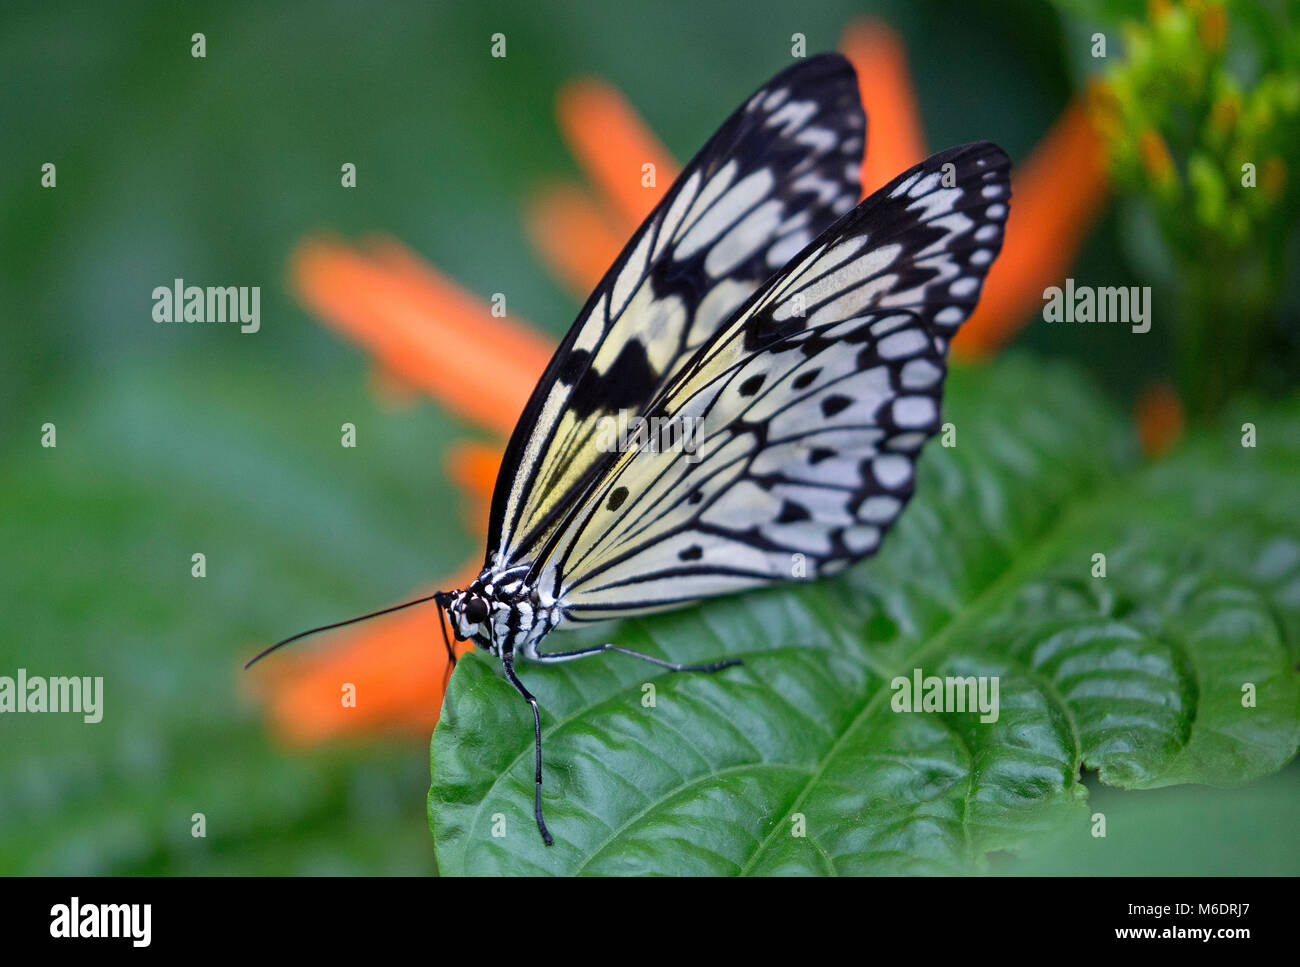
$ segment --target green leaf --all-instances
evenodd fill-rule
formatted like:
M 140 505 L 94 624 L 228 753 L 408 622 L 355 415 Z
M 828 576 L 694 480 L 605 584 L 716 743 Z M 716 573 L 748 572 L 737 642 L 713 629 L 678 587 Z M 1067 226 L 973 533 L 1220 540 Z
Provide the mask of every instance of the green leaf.
M 1295 755 L 1300 718 L 1295 663 L 1300 615 L 1300 528 L 1293 466 L 1300 448 L 1300 411 L 1254 410 L 1260 446 L 1245 449 L 1236 430 L 1204 437 L 1161 465 L 1142 466 L 1120 420 L 1067 370 L 1013 361 L 953 376 L 946 416 L 957 428 L 956 447 L 932 446 L 922 461 L 919 494 L 878 556 L 838 578 L 741 596 L 600 630 L 599 637 L 684 662 L 743 656 L 744 665 L 713 675 L 673 675 L 618 656 L 520 672 L 542 703 L 546 765 L 544 803 L 556 845 L 544 847 L 533 823 L 531 715 L 489 658 L 472 653 L 457 669 L 433 742 L 429 818 L 440 868 L 445 873 L 857 874 L 980 870 L 991 850 L 1023 850 L 1064 825 L 1088 823 L 1081 770 L 1097 770 L 1101 782 L 1131 789 L 1189 782 L 1233 785 L 1275 772 Z M 986 676 L 999 682 L 999 716 L 985 723 L 978 712 L 895 712 L 896 677 L 925 676 Z

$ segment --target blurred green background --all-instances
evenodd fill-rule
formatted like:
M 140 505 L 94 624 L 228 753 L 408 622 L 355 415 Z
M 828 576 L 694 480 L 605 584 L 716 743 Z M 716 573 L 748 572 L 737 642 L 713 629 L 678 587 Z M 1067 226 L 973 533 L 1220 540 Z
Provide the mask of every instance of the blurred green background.
M 617 84 L 679 159 L 686 159 L 748 92 L 789 62 L 790 34 L 804 32 L 810 52 L 835 47 L 845 24 L 864 13 L 881 17 L 904 35 L 930 149 L 987 137 L 1022 161 L 1074 91 L 1087 25 L 1039 2 L 610 3 L 5 4 L 0 16 L 0 183 L 5 215 L 0 232 L 0 614 L 0 673 L 104 675 L 104 722 L 54 715 L 0 718 L 0 873 L 427 873 L 435 870 L 425 815 L 427 735 L 290 752 L 271 739 L 238 669 L 258 646 L 310 625 L 378 607 L 459 565 L 480 541 L 465 529 L 439 456 L 450 441 L 475 433 L 428 402 L 398 411 L 380 404 L 368 384 L 366 355 L 323 329 L 287 293 L 286 256 L 309 232 L 390 233 L 476 293 L 507 292 L 511 309 L 559 337 L 578 307 L 532 252 L 518 217 L 525 198 L 543 180 L 577 173 L 553 121 L 556 88 L 577 74 L 596 74 Z M 1148 379 L 1171 366 L 1167 330 L 1156 327 L 1135 354 L 1124 327 L 1028 327 L 1018 345 L 1077 361 L 1126 408 Z M 180 276 L 193 285 L 262 285 L 261 332 L 242 336 L 234 326 L 158 326 L 151 320 L 151 290 Z M 1122 251 L 1120 217 L 1107 214 L 1089 239 L 1075 274 L 1116 286 L 1141 283 Z M 1188 824 L 1207 823 L 1225 794 L 1180 789 L 1124 796 L 1125 809 L 1188 812 Z M 1215 864 L 1248 872 L 1277 831 L 1232 808 L 1243 847 Z M 1264 813 L 1296 823 L 1295 766 L 1252 792 Z M 1068 847 L 1034 861 L 1057 873 L 1070 869 Z M 1270 855 L 1280 871 L 1300 867 L 1294 844 Z M 359 448 L 339 447 L 341 422 L 359 426 Z M 339 166 L 357 164 L 358 188 L 340 188 Z M 508 58 L 489 57 L 492 33 L 507 34 Z M 190 555 L 207 554 L 207 579 L 190 577 Z M 40 447 L 42 423 L 57 424 L 58 448 Z M 43 163 L 57 164 L 57 189 L 39 187 Z M 190 35 L 206 34 L 207 58 L 190 57 Z M 192 813 L 207 815 L 207 838 L 190 836 Z

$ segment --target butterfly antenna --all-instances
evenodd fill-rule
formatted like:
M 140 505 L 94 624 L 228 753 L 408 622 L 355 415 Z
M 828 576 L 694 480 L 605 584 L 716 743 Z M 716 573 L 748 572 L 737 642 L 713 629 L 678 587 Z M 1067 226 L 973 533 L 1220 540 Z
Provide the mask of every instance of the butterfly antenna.
M 300 639 L 322 632 L 342 627 L 377 617 L 434 600 L 439 600 L 441 609 L 441 602 L 444 592 L 437 592 L 431 595 L 423 597 L 356 617 L 307 630 L 284 639 L 268 647 L 246 663 L 244 667 L 246 671 L 254 664 L 282 647 Z

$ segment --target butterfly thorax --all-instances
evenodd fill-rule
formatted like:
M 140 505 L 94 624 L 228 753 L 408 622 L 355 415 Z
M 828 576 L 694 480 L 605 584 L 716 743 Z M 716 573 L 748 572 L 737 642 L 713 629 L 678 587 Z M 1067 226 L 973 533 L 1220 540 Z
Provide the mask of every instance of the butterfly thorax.
M 506 567 L 490 565 L 465 589 L 453 592 L 447 598 L 446 607 L 456 639 L 460 641 L 470 639 L 493 655 L 500 657 L 522 653 L 527 657 L 532 657 L 540 640 L 559 623 L 563 616 L 562 605 L 527 582 L 529 564 Z

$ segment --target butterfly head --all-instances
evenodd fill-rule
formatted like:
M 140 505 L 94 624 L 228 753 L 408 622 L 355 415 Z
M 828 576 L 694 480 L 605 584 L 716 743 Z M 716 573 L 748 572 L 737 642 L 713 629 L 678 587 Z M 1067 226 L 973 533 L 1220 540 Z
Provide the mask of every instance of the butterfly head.
M 438 601 L 448 618 L 457 641 L 471 640 L 495 655 L 512 652 L 521 644 L 545 633 L 558 621 L 558 609 L 539 607 L 539 596 L 526 580 L 528 564 L 508 568 L 486 567 L 480 575 L 463 590 L 439 593 Z
M 481 642 L 488 639 L 488 622 L 493 610 L 491 598 L 484 588 L 472 584 L 469 588 L 444 594 L 439 602 L 445 610 L 450 621 L 453 633 L 458 642 L 473 638 Z

